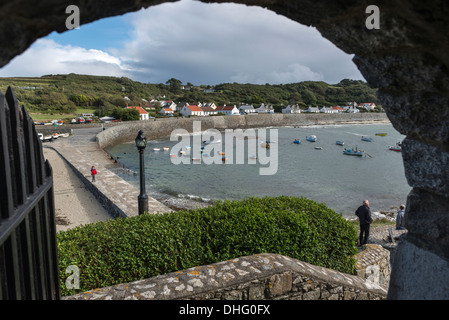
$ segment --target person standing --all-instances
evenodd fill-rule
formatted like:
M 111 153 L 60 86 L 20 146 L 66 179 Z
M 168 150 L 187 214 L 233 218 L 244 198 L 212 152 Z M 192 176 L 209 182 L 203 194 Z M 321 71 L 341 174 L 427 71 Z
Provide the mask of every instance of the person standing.
M 397 214 L 396 221 L 396 230 L 405 230 L 404 218 L 405 212 L 405 205 L 402 204 L 400 207 L 400 209 Z
M 95 177 L 97 173 L 96 168 L 95 170 L 95 166 L 92 166 L 91 171 L 92 182 L 95 182 Z
M 373 220 L 371 216 L 371 211 L 369 205 L 369 201 L 367 200 L 363 200 L 363 204 L 356 210 L 355 214 L 358 216 L 360 225 L 359 244 L 359 246 L 363 246 L 362 245 L 367 243 L 369 236 L 370 228 L 370 224 L 371 224 Z

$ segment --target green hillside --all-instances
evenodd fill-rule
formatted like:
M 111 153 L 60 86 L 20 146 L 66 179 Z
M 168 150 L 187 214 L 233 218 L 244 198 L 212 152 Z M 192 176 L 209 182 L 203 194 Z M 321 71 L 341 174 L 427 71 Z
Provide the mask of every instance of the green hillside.
M 8 86 L 12 87 L 20 103 L 24 105 L 34 118 L 39 120 L 46 119 L 51 115 L 58 117 L 66 116 L 70 117 L 83 112 L 95 112 L 101 116 L 112 114 L 114 109 L 125 106 L 126 101 L 130 105 L 138 105 L 152 99 L 163 100 L 172 100 L 178 103 L 183 102 L 193 103 L 200 102 L 213 102 L 217 105 L 227 105 L 247 103 L 257 106 L 261 103 L 274 105 L 276 111 L 289 104 L 298 104 L 303 107 L 312 106 L 319 106 L 342 105 L 348 102 L 373 102 L 377 103 L 376 90 L 369 87 L 365 82 L 346 79 L 337 84 L 310 81 L 288 84 L 272 85 L 268 84 L 262 85 L 249 84 L 227 83 L 211 86 L 190 86 L 189 90 L 183 89 L 179 80 L 171 78 L 166 83 L 154 84 L 148 84 L 139 82 L 123 77 L 112 77 L 69 74 L 67 75 L 48 75 L 40 77 L 20 78 L 0 78 L 0 91 L 5 92 Z

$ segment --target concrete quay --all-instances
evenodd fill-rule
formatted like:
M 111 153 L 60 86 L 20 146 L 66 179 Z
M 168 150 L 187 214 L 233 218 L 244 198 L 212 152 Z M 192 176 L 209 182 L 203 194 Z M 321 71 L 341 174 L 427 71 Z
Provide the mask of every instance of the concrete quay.
M 137 188 L 125 181 L 109 169 L 117 167 L 113 160 L 97 145 L 96 136 L 103 129 L 92 127 L 88 128 L 73 129 L 73 135 L 66 138 L 61 138 L 55 139 L 53 143 L 49 142 L 43 143 L 43 147 L 54 149 L 70 166 L 85 185 L 88 190 L 92 192 L 97 199 L 113 218 L 122 217 L 130 217 L 138 215 L 138 203 L 137 198 L 140 192 Z M 170 212 L 172 210 L 155 199 L 148 197 L 149 214 Z M 91 181 L 91 175 L 90 170 L 94 165 L 98 172 L 95 183 Z

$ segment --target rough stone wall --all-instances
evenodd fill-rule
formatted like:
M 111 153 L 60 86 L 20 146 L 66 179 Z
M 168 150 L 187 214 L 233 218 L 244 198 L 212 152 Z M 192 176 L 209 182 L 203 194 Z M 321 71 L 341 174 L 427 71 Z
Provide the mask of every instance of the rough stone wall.
M 373 244 L 366 244 L 364 250 L 356 255 L 356 275 L 362 278 L 370 281 L 377 284 L 388 287 L 391 272 L 390 257 L 390 252 L 379 245 Z
M 384 287 L 356 276 L 342 273 L 313 265 L 280 255 L 272 254 L 257 254 L 257 255 L 242 257 L 209 265 L 192 268 L 130 283 L 98 289 L 63 298 L 69 300 L 172 300 L 176 299 L 195 300 L 295 300 L 378 300 L 386 298 L 387 291 Z
M 365 22 L 367 16 L 365 9 L 372 2 L 347 0 L 336 1 L 332 0 L 313 1 L 309 0 L 234 0 L 234 2 L 265 7 L 300 23 L 316 27 L 322 35 L 348 54 L 355 54 L 353 60 L 371 87 L 378 88 L 378 97 L 394 127 L 408 138 L 404 141 L 403 152 L 406 178 L 413 189 L 407 201 L 406 216 L 406 226 L 409 231 L 397 249 L 390 284 L 389 299 L 449 299 L 449 217 L 447 185 L 449 185 L 446 161 L 449 157 L 449 97 L 449 57 L 447 53 L 449 46 L 449 34 L 446 29 L 449 22 L 449 7 L 446 0 L 423 1 L 419 0 L 381 0 L 375 2 L 380 10 L 380 29 L 366 29 Z M 15 56 L 23 52 L 37 39 L 55 30 L 61 32 L 65 30 L 65 10 L 67 3 L 54 0 L 37 1 L 27 0 L 14 0 L 0 3 L 0 66 L 4 65 Z M 106 0 L 97 1 L 79 0 L 69 3 L 80 6 L 83 13 L 80 20 L 82 24 L 106 17 L 121 14 L 167 1 L 161 0 Z M 216 0 L 215 2 L 224 2 L 229 0 Z

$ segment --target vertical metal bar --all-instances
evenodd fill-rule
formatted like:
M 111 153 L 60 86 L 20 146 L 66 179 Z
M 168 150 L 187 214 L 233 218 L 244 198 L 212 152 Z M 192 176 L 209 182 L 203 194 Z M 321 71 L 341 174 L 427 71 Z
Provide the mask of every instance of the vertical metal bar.
M 6 121 L 7 105 L 4 95 L 0 91 L 0 173 L 4 183 L 0 183 L 0 195 L 1 199 L 0 204 L 0 226 L 1 224 L 1 220 L 8 217 L 13 211 L 13 193 L 11 177 L 11 172 L 9 156 L 8 138 L 9 134 L 8 127 L 9 122 Z

